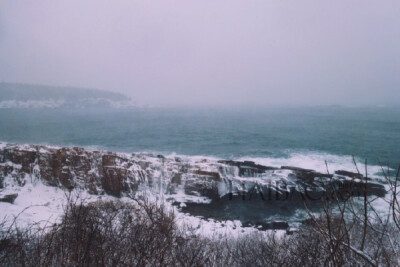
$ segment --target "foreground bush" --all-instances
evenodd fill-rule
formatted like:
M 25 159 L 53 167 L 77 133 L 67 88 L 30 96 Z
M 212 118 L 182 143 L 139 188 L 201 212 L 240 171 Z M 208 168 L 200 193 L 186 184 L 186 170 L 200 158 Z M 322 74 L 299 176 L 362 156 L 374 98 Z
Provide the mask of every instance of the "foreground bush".
M 23 230 L 13 226 L 6 227 L 4 222 L 0 224 L 0 266 L 7 266 L 280 266 L 400 266 L 400 207 L 398 199 L 398 191 L 399 171 L 394 179 L 387 179 L 390 186 L 387 213 L 378 213 L 371 204 L 374 200 L 368 198 L 366 192 L 361 202 L 351 199 L 341 202 L 329 200 L 323 206 L 321 214 L 317 219 L 310 212 L 310 220 L 292 235 L 281 237 L 261 232 L 257 232 L 237 238 L 226 236 L 222 238 L 208 238 L 194 235 L 190 228 L 181 229 L 177 227 L 174 214 L 160 205 L 143 200 L 137 200 L 135 205 L 125 203 L 118 201 L 85 204 L 77 199 L 68 201 L 61 222 L 44 228 L 34 225 Z
M 174 213 L 167 211 L 161 206 L 144 201 L 138 201 L 138 205 L 132 205 L 120 202 L 98 202 L 87 205 L 70 203 L 67 207 L 61 223 L 43 229 L 33 226 L 25 230 L 2 227 L 0 242 L 0 262 L 2 266 L 228 266 L 337 266 L 396 265 L 399 249 L 388 243 L 399 240 L 398 231 L 386 229 L 392 235 L 384 237 L 385 241 L 377 244 L 376 234 L 368 236 L 368 241 L 364 251 L 353 251 L 351 248 L 359 237 L 361 224 L 352 223 L 352 230 L 346 233 L 355 241 L 337 242 L 345 236 L 344 224 L 339 219 L 331 220 L 331 238 L 320 231 L 328 231 L 326 215 L 317 219 L 293 235 L 279 238 L 273 234 L 267 235 L 258 232 L 238 238 L 226 237 L 219 239 L 212 239 L 193 235 L 185 229 L 185 233 L 176 227 Z M 321 230 L 321 224 L 326 226 Z

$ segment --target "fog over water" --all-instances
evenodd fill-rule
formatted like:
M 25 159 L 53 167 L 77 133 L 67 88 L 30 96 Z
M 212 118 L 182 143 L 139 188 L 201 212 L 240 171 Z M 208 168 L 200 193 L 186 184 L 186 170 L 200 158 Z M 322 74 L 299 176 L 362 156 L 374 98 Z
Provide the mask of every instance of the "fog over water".
M 97 88 L 124 93 L 139 103 L 168 106 L 303 105 L 335 104 L 352 105 L 392 105 L 400 103 L 400 1 L 356 1 L 352 0 L 326 1 L 315 0 L 295 1 L 277 0 L 247 1 L 228 0 L 208 1 L 172 1 L 166 0 L 144 1 L 108 1 L 104 0 L 74 1 L 33 0 L 29 1 L 0 1 L 0 77 L 1 81 Z
M 41 257 L 42 247 L 54 247 L 56 251 L 45 253 L 57 257 L 57 245 L 42 243 L 70 225 L 55 220 L 69 218 L 74 203 L 84 204 L 97 200 L 88 210 L 100 221 L 112 222 L 118 236 L 109 236 L 107 229 L 98 234 L 113 242 L 123 235 L 119 228 L 132 229 L 127 236 L 137 231 L 130 218 L 138 219 L 137 229 L 157 242 L 165 239 L 164 229 L 173 227 L 171 255 L 179 255 L 179 259 L 164 257 L 156 251 L 156 258 L 168 263 L 190 260 L 198 265 L 228 264 L 209 261 L 202 264 L 199 255 L 214 259 L 235 255 L 243 260 L 231 261 L 230 265 L 268 264 L 257 258 L 259 252 L 266 260 L 265 248 L 280 247 L 272 250 L 274 262 L 290 265 L 287 255 L 294 255 L 296 263 L 309 259 L 315 265 L 365 264 L 361 261 L 353 264 L 345 258 L 356 255 L 374 265 L 385 264 L 400 255 L 400 243 L 393 242 L 400 234 L 386 224 L 396 213 L 394 181 L 400 162 L 400 0 L 75 0 L 0 0 L 0 239 L 17 244 L 26 252 L 21 259 L 39 258 L 49 263 L 54 260 Z M 173 212 L 176 226 L 164 225 L 153 227 L 139 216 L 159 205 L 167 213 Z M 94 257 L 87 262 L 130 264 L 131 258 L 112 252 L 124 261 L 96 257 L 101 254 L 99 248 L 122 247 L 124 243 L 95 244 L 97 239 L 87 241 L 92 244 Z M 108 207 L 115 197 L 123 197 L 109 218 L 98 218 L 93 207 Z M 132 216 L 121 210 L 131 197 L 144 200 L 143 205 L 135 199 Z M 19 256 L 0 248 L 0 258 L 19 260 Z M 81 252 L 66 247 L 67 263 Z M 320 253 L 308 255 L 303 245 L 314 245 Z M 252 235 L 272 228 L 274 235 Z M 150 257 L 133 253 L 134 262 Z M 19 238 L 22 232 L 35 233 L 31 238 Z M 231 243 L 226 250 L 218 250 L 218 245 Z M 322 228 L 326 218 L 333 218 L 326 228 Z M 10 219 L 11 227 L 2 222 L 2 217 Z M 210 250 L 221 251 L 219 255 L 208 255 Z M 334 236 L 346 232 L 346 239 Z M 335 233 L 326 239 L 323 232 Z M 29 231 L 18 231 L 17 227 L 26 227 Z M 133 246 L 133 252 L 146 251 Z M 103 223 L 95 229 L 106 229 Z M 62 195 L 73 201 L 68 204 Z M 62 207 L 68 207 L 65 217 Z M 64 195 L 60 188 L 70 191 Z

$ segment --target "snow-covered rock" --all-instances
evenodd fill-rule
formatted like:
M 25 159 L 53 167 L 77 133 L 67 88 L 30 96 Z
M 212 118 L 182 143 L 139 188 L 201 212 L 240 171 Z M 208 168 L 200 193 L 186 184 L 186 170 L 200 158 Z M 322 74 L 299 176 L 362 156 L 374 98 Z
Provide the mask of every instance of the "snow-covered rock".
M 39 182 L 44 185 L 67 190 L 79 190 L 95 196 L 131 197 L 140 192 L 147 190 L 180 207 L 182 211 L 212 219 L 225 220 L 239 220 L 250 225 L 258 221 L 262 225 L 273 226 L 275 218 L 281 221 L 281 217 L 272 216 L 283 211 L 289 214 L 296 213 L 304 200 L 311 204 L 320 202 L 322 198 L 357 196 L 364 196 L 364 191 L 369 195 L 384 196 L 386 192 L 382 184 L 365 179 L 361 175 L 357 175 L 357 179 L 343 175 L 343 170 L 337 174 L 325 174 L 313 170 L 287 166 L 263 166 L 250 161 L 226 161 L 212 158 L 164 156 L 147 153 L 139 153 L 131 154 L 89 150 L 76 147 L 59 147 L 39 145 L 19 145 L 2 143 L 0 147 L 0 198 L 18 193 L 17 201 L 22 196 L 23 188 L 28 184 Z M 264 221 L 266 214 L 271 215 L 271 221 Z M 255 214 L 260 216 L 255 220 Z

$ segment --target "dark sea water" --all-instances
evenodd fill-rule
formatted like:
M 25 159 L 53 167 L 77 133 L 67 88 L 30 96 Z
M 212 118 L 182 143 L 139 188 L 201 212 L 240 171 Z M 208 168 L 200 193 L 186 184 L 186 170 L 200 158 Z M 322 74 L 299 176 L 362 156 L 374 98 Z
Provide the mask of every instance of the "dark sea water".
M 174 153 L 188 155 L 196 155 L 213 156 L 221 158 L 290 158 L 294 155 L 318 155 L 323 162 L 324 157 L 331 158 L 353 155 L 360 161 L 367 159 L 370 164 L 378 165 L 379 161 L 395 169 L 400 162 L 400 108 L 359 108 L 337 107 L 314 107 L 312 108 L 297 108 L 219 109 L 174 109 L 170 108 L 102 109 L 0 109 L 0 140 L 4 142 L 47 144 L 74 146 L 79 146 L 125 152 L 148 151 L 167 154 Z

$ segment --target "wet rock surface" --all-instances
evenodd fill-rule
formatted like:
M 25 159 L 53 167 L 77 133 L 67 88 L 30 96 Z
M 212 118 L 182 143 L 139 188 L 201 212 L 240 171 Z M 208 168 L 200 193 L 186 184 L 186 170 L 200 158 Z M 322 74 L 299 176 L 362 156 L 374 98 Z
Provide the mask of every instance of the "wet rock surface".
M 347 177 L 362 179 L 363 177 L 363 175 L 361 174 L 348 171 L 342 170 L 339 170 L 335 171 L 335 174 L 345 176 L 349 176 Z
M 253 177 L 259 174 L 265 173 L 265 171 L 270 170 L 275 170 L 279 168 L 269 166 L 265 166 L 257 164 L 256 164 L 252 161 L 242 161 L 224 160 L 220 160 L 219 163 L 221 163 L 232 166 L 235 166 L 239 168 L 239 175 L 243 177 Z
M 15 200 L 18 196 L 18 194 L 8 194 L 10 195 L 5 195 L 1 197 L 0 198 L 0 202 L 4 202 L 11 203 L 11 204 L 14 203 Z

